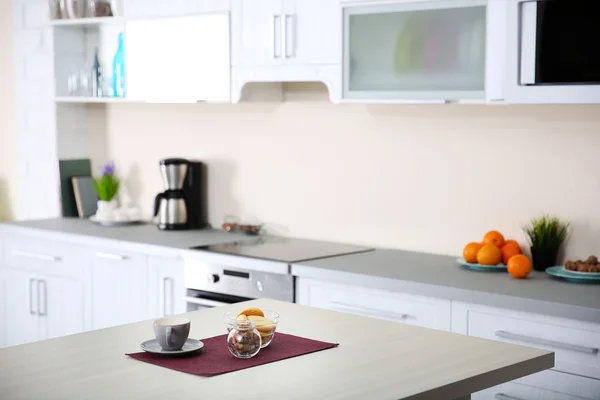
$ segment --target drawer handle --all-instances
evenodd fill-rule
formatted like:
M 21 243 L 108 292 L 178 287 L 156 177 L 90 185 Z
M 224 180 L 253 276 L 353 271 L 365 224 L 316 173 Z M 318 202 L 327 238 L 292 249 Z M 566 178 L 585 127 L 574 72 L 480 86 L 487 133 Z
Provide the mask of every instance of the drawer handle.
M 498 393 L 494 396 L 495 400 L 524 400 L 524 399 L 517 397 L 512 396 L 504 394 L 505 393 Z
M 110 253 L 100 252 L 96 252 L 96 257 L 99 258 L 114 260 L 121 261 L 127 260 L 128 257 L 122 255 Z
M 15 256 L 33 259 L 47 261 L 56 262 L 61 260 L 61 258 L 57 256 L 35 253 L 19 250 L 13 250 L 12 253 Z
M 598 354 L 599 350 L 598 348 L 589 347 L 576 345 L 555 341 L 523 335 L 509 332 L 501 330 L 495 332 L 496 336 L 501 338 L 537 345 L 551 347 L 583 353 L 595 355 Z
M 355 306 L 347 304 L 340 302 L 332 301 L 333 307 L 335 311 L 346 312 L 366 313 L 373 316 L 377 316 L 384 319 L 389 319 L 398 321 L 404 321 L 408 319 L 417 319 L 409 314 L 401 314 L 374 309 L 365 307 Z

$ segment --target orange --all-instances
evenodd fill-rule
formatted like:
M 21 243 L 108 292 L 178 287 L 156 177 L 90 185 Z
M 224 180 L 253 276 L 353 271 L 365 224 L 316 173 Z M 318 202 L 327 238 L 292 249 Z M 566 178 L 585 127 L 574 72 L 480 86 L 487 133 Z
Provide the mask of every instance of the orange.
M 484 244 L 481 248 L 477 254 L 477 260 L 479 264 L 486 265 L 495 265 L 499 264 L 502 260 L 502 253 L 500 249 L 496 245 L 492 244 Z
M 513 256 L 521 253 L 520 247 L 517 245 L 513 243 L 510 243 L 506 244 L 501 248 L 503 259 L 504 264 L 508 264 L 509 259 Z
M 517 241 L 511 239 L 509 240 L 505 240 L 504 242 L 504 246 L 508 245 L 509 244 L 513 244 L 519 247 L 520 249 L 520 246 Z
M 471 263 L 477 263 L 477 255 L 479 251 L 482 246 L 480 243 L 474 242 L 472 242 L 467 244 L 464 248 L 463 253 L 463 257 L 466 262 Z
M 507 265 L 508 272 L 515 278 L 524 278 L 528 276 L 532 270 L 532 266 L 530 261 L 525 255 L 519 254 L 520 255 L 515 255 L 510 258 Z
M 504 245 L 504 238 L 502 234 L 500 232 L 496 231 L 488 231 L 484 236 L 482 243 L 485 244 L 493 244 L 500 248 Z

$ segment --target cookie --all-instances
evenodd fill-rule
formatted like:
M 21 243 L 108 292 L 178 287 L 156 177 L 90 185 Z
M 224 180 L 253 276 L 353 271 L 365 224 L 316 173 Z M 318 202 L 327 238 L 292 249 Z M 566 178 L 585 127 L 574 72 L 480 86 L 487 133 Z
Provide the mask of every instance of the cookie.
M 248 319 L 247 315 L 241 314 L 236 317 L 236 320 L 241 321 L 247 321 Z
M 257 316 L 264 317 L 264 314 L 262 310 L 258 308 L 254 307 L 250 307 L 244 309 L 238 313 L 238 316 L 244 314 L 242 315 L 251 316 Z

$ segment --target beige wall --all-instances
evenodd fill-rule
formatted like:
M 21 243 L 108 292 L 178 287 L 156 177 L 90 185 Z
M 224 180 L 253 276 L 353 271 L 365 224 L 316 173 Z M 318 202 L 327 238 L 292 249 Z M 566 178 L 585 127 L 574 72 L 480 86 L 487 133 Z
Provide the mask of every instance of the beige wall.
M 377 106 L 328 104 L 324 93 L 301 93 L 293 86 L 287 102 L 268 104 L 166 106 L 162 105 L 115 105 L 108 110 L 108 148 L 135 199 L 150 213 L 153 197 L 161 188 L 157 160 L 171 155 L 205 160 L 209 168 L 210 222 L 219 226 L 225 213 L 265 222 L 270 232 L 294 236 L 452 254 L 459 254 L 466 242 L 479 239 L 487 230 L 496 229 L 524 243 L 521 227 L 532 217 L 546 211 L 573 221 L 574 228 L 568 254 L 584 257 L 599 250 L 600 234 L 600 106 L 525 106 L 403 105 Z
M 0 221 L 13 217 L 16 204 L 16 145 L 16 118 L 14 80 L 14 52 L 12 14 L 12 1 L 4 0 L 0 2 Z

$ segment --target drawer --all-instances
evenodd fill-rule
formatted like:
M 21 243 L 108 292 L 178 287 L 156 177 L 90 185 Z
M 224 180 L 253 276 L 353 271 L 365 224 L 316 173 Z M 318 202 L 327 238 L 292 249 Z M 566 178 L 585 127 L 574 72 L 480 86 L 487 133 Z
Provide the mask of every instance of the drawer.
M 431 298 L 343 284 L 326 282 L 303 278 L 297 278 L 297 299 L 299 303 L 321 308 L 342 312 L 377 318 L 419 326 L 450 331 L 451 304 L 450 300 Z
M 85 264 L 82 251 L 78 246 L 64 242 L 38 238 L 34 236 L 18 235 L 5 239 L 4 245 L 4 254 L 3 263 L 9 267 L 49 275 L 78 279 L 83 277 Z
M 591 323 L 499 309 L 474 306 L 466 308 L 466 327 L 468 335 L 508 342 L 521 345 L 541 348 L 555 352 L 555 370 L 600 379 L 600 325 Z M 459 312 L 453 308 L 453 313 Z
M 472 395 L 472 400 L 580 400 L 584 399 L 589 400 L 596 400 L 600 399 L 600 380 L 552 371 L 546 371 L 511 382 L 490 388 Z

